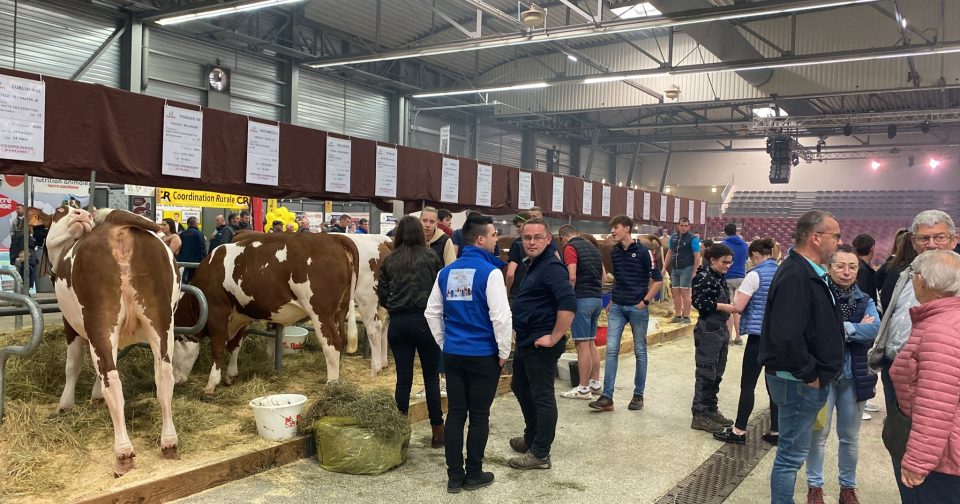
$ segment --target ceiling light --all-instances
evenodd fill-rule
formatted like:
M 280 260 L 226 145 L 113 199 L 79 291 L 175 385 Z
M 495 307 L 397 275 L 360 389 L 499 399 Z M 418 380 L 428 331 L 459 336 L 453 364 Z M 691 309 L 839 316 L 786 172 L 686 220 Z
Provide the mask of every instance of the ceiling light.
M 928 121 L 923 121 L 920 125 L 920 129 L 922 133 L 929 133 L 930 129 L 930 125 Z
M 711 189 L 711 193 L 715 193 L 717 192 L 717 188 L 716 186 L 712 186 Z
M 573 62 L 577 62 L 578 60 L 578 58 L 572 54 L 567 54 L 567 59 Z
M 786 111 L 775 106 L 768 106 L 770 107 L 756 108 L 752 109 L 752 112 L 755 117 L 763 118 L 778 117 L 786 117 L 789 115 Z
M 602 184 L 605 184 L 606 183 L 605 178 L 602 178 L 601 181 Z
M 877 160 L 872 160 L 871 162 L 871 166 L 872 170 L 877 171 L 881 165 L 880 162 L 876 161 Z
M 644 78 L 652 78 L 669 76 L 670 74 L 666 72 L 659 72 L 657 73 L 640 74 L 618 75 L 585 78 L 582 82 L 584 84 L 590 84 L 621 81 L 628 80 L 634 80 Z
M 428 93 L 414 94 L 412 98 L 426 98 L 444 96 L 451 96 L 478 93 L 480 94 L 529 89 L 544 88 L 551 85 L 545 82 L 533 82 L 500 87 L 484 88 L 479 89 L 461 90 L 441 91 Z
M 940 161 L 932 157 L 929 161 L 928 165 L 929 165 L 931 169 L 935 169 L 941 164 Z
M 670 193 L 671 191 L 671 187 L 667 186 L 666 188 L 665 186 L 664 192 L 666 193 Z
M 643 2 L 631 6 L 611 8 L 610 11 L 620 19 L 629 19 L 651 17 L 660 16 L 663 14 L 649 2 Z
M 154 22 L 161 25 L 168 25 L 213 17 L 229 14 L 253 10 L 301 1 L 302 0 L 260 0 L 254 2 L 240 3 L 207 10 L 200 11 L 158 19 Z
M 906 28 L 908 24 L 908 22 L 906 18 L 901 18 L 901 26 L 904 28 Z

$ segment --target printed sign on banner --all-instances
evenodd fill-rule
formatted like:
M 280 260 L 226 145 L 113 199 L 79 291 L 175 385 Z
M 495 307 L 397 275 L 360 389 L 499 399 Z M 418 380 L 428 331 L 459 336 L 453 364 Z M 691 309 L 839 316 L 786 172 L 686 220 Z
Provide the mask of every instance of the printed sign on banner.
M 481 206 L 491 206 L 492 186 L 492 166 L 490 165 L 478 164 L 477 175 L 476 205 Z
M 378 145 L 376 159 L 376 180 L 375 195 L 385 197 L 396 197 L 397 187 L 397 149 L 390 147 Z
M 700 206 L 701 210 L 700 217 L 698 224 L 705 224 L 706 222 L 706 202 L 702 201 L 701 200 Z
M 602 198 L 601 217 L 610 217 L 611 187 L 603 184 L 602 189 Z
M 626 215 L 632 219 L 635 217 L 635 194 L 634 190 L 628 190 L 626 200 Z
M 651 220 L 651 194 L 648 192 L 643 192 L 643 211 L 642 216 L 643 220 Z
M 203 112 L 164 105 L 164 125 L 162 155 L 162 174 L 167 175 L 194 178 L 201 178 Z
M 277 186 L 279 173 L 280 130 L 279 126 L 260 123 L 248 120 L 246 183 Z
M 688 218 L 692 224 L 695 222 L 695 203 L 693 200 L 689 200 L 688 203 Z
M 664 222 L 668 222 L 669 218 L 667 214 L 668 201 L 669 197 L 661 193 L 660 200 L 660 211 L 659 215 L 660 217 L 660 221 Z
M 459 189 L 459 159 L 444 157 L 442 163 L 441 186 L 441 193 L 440 198 L 441 202 L 454 203 L 458 203 Z
M 326 190 L 330 192 L 349 193 L 351 184 L 351 140 L 333 137 L 328 135 L 327 140 L 325 186 Z
M 563 177 L 558 177 L 554 176 L 553 179 L 552 212 L 563 213 L 564 180 Z
M 681 214 L 680 207 L 681 202 L 679 197 L 674 197 L 673 200 L 673 210 L 674 208 L 673 222 L 679 222 Z
M 523 210 L 531 208 L 534 205 L 530 199 L 532 188 L 532 173 L 520 170 L 519 172 L 518 208 Z
M 35 177 L 33 180 L 34 187 L 33 188 L 35 192 L 49 193 L 54 194 L 83 195 L 88 195 L 90 190 L 90 181 L 76 181 L 70 180 Z
M 586 215 L 592 215 L 592 201 L 593 183 L 589 181 L 584 181 L 583 190 L 583 202 L 582 213 Z
M 136 196 L 153 197 L 155 194 L 155 186 L 150 186 L 136 185 L 124 184 L 124 191 L 127 196 Z
M 0 75 L 0 158 L 40 162 L 44 161 L 45 93 L 45 82 Z

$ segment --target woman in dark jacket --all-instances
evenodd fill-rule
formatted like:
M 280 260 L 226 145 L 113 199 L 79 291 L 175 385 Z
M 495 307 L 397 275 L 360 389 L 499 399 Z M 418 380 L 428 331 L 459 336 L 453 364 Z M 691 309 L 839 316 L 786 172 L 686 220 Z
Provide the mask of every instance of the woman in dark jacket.
M 443 268 L 443 263 L 435 253 L 426 246 L 423 229 L 419 220 L 411 216 L 405 216 L 398 224 L 394 238 L 394 250 L 385 258 L 381 267 L 378 291 L 379 302 L 389 313 L 388 341 L 393 352 L 397 370 L 395 397 L 398 408 L 404 415 L 408 414 L 410 393 L 412 388 L 414 353 L 419 354 L 430 421 L 433 430 L 432 447 L 443 447 L 444 440 L 439 377 L 438 367 L 442 355 L 423 314 L 438 272 Z
M 913 247 L 912 232 L 906 232 L 897 237 L 894 249 L 895 254 L 878 270 L 877 283 L 880 288 L 880 313 L 882 314 L 890 304 L 894 289 L 901 273 L 909 266 L 918 255 L 916 249 Z
M 696 379 L 695 392 L 692 405 L 693 420 L 690 428 L 714 433 L 722 431 L 724 427 L 732 425 L 733 421 L 723 416 L 717 408 L 717 395 L 726 363 L 729 341 L 729 331 L 727 327 L 727 319 L 735 310 L 729 298 L 729 293 L 724 277 L 733 262 L 733 251 L 725 245 L 716 242 L 704 251 L 701 266 L 692 282 L 692 306 L 698 310 L 699 316 L 694 331 L 695 345 Z

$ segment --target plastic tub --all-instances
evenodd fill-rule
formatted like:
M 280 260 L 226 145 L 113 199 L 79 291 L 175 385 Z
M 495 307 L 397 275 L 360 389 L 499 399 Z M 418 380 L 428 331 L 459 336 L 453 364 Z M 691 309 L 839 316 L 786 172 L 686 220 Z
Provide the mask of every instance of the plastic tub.
M 282 341 L 282 354 L 285 355 L 298 353 L 300 352 L 309 333 L 307 329 L 297 326 L 286 326 L 284 330 Z
M 557 374 L 560 380 L 566 382 L 570 381 L 570 370 L 569 363 L 577 361 L 577 353 L 563 353 L 557 363 Z
M 299 394 L 278 394 L 254 398 L 249 404 L 254 412 L 258 433 L 264 439 L 280 441 L 292 438 L 296 435 L 298 426 L 307 398 Z

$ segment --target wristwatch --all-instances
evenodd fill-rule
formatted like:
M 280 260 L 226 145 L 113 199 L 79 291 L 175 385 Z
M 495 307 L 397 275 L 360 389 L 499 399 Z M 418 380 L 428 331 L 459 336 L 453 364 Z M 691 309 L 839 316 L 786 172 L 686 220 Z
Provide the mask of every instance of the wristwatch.
M 645 306 L 649 306 L 650 302 L 650 300 L 646 299 L 642 299 L 642 302 Z

